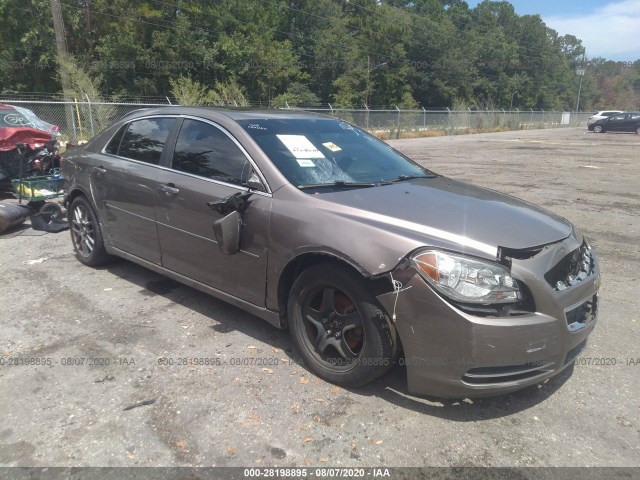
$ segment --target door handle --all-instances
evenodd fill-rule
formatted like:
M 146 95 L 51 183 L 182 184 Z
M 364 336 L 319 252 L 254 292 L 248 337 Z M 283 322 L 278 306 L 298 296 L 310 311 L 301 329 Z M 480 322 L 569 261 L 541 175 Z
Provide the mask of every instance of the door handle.
M 180 190 L 176 188 L 174 184 L 170 183 L 165 185 L 160 185 L 160 187 L 159 187 L 161 191 L 168 195 L 173 195 L 178 194 Z
M 94 167 L 94 170 L 98 176 L 100 176 L 104 175 L 107 171 L 104 167 L 100 166 L 98 167 Z

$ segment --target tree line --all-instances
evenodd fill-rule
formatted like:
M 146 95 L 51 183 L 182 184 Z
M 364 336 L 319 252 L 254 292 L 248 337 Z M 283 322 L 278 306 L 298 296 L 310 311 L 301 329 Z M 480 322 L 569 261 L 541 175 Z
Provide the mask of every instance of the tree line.
M 484 1 L 472 9 L 462 0 L 105 0 L 60 0 L 68 58 L 61 62 L 56 50 L 50 0 L 0 0 L 0 91 L 3 95 L 37 93 L 61 94 L 61 67 L 72 79 L 72 95 L 117 98 L 173 96 L 185 103 L 232 104 L 274 106 L 310 106 L 329 103 L 336 108 L 395 106 L 402 108 L 483 108 L 575 110 L 580 87 L 580 111 L 604 108 L 640 109 L 640 61 L 619 62 L 598 58 L 586 59 L 583 43 L 573 35 L 561 35 L 546 26 L 539 15 L 517 15 L 509 2 Z M 575 72 L 585 69 L 582 77 Z

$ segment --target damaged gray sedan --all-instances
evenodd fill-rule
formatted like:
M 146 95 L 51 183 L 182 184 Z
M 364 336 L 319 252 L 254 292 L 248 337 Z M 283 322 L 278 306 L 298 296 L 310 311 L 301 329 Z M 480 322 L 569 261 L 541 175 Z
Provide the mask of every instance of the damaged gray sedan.
M 409 392 L 447 397 L 494 395 L 513 391 L 549 378 L 572 364 L 595 325 L 600 277 L 597 258 L 586 239 L 570 222 L 523 201 L 433 173 L 357 127 L 331 117 L 302 113 L 221 111 L 203 108 L 171 107 L 135 112 L 66 156 L 63 170 L 72 241 L 79 261 L 96 266 L 117 255 L 215 296 L 287 330 L 307 367 L 321 378 L 340 385 L 360 386 L 384 374 L 396 361 L 406 365 Z

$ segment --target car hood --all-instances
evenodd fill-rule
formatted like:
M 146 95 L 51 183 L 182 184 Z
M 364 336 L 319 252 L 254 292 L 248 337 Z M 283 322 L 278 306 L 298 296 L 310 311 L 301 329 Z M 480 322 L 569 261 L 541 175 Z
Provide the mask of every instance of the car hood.
M 514 249 L 526 249 L 557 242 L 569 236 L 573 229 L 572 224 L 565 219 L 519 199 L 490 190 L 440 176 L 432 178 L 423 178 L 376 187 L 354 189 L 320 194 L 315 196 L 325 207 L 337 214 L 393 232 L 419 238 L 428 246 L 432 238 L 462 246 L 462 250 L 474 250 L 495 257 L 499 246 Z

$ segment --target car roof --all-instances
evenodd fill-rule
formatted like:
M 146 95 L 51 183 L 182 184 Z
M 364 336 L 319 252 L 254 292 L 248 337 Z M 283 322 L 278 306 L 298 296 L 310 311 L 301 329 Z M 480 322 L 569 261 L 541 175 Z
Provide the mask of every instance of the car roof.
M 139 109 L 132 112 L 125 117 L 128 119 L 142 116 L 155 115 L 191 115 L 214 119 L 220 115 L 223 115 L 235 121 L 246 120 L 290 119 L 324 119 L 332 117 L 321 114 L 295 110 L 249 110 L 237 109 L 237 110 L 208 107 L 176 106 L 167 106 L 165 107 L 157 107 L 146 109 Z

